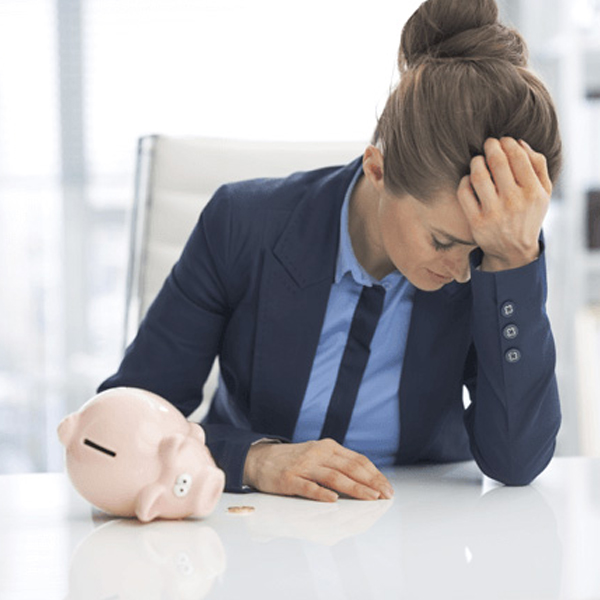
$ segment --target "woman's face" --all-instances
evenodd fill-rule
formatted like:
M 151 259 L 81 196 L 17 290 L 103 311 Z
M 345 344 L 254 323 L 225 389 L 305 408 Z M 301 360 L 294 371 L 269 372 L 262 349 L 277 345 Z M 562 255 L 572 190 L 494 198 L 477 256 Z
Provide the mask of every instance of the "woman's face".
M 394 197 L 383 191 L 379 198 L 378 221 L 382 245 L 387 255 L 396 268 L 416 287 L 425 291 L 435 291 L 454 280 L 461 283 L 466 282 L 470 279 L 469 254 L 476 246 L 466 217 L 455 194 L 449 193 L 441 193 L 430 203 L 423 203 L 411 196 Z

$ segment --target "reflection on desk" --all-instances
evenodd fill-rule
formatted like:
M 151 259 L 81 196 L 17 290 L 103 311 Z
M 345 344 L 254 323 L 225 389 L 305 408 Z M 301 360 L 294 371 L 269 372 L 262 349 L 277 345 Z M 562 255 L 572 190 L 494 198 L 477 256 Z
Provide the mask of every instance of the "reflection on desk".
M 369 502 L 343 499 L 334 504 L 260 494 L 224 494 L 214 513 L 204 520 L 158 521 L 146 525 L 130 519 L 112 519 L 90 508 L 72 489 L 64 474 L 0 476 L 0 598 L 122 599 L 155 598 L 266 598 L 307 599 L 456 598 L 591 599 L 600 597 L 600 459 L 558 459 L 529 487 L 513 488 L 501 486 L 482 476 L 473 462 L 385 469 L 395 489 L 395 499 Z M 255 511 L 241 516 L 227 512 L 228 506 L 252 505 Z

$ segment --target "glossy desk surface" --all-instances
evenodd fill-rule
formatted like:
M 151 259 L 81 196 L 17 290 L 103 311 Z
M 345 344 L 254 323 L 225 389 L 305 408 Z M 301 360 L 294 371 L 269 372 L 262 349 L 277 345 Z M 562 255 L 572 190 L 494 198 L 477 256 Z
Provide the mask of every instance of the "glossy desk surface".
M 214 512 L 204 520 L 158 521 L 145 525 L 131 519 L 112 519 L 90 508 L 75 492 L 64 474 L 0 475 L 0 599 L 36 599 L 228 599 L 248 598 L 321 599 L 367 599 L 475 598 L 479 600 L 567 598 L 571 600 L 600 599 L 600 459 L 557 458 L 530 487 L 505 488 L 482 476 L 473 462 L 434 466 L 398 467 L 385 470 L 395 489 L 394 499 L 370 502 L 342 499 L 333 504 L 253 493 L 244 495 L 224 494 Z M 247 515 L 230 514 L 228 506 L 253 505 L 256 511 Z

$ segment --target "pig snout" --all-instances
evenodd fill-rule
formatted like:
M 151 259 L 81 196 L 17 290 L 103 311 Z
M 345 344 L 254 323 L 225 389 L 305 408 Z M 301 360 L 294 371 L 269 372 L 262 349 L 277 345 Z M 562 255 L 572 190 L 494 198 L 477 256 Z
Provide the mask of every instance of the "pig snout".
M 206 469 L 199 478 L 199 487 L 200 487 L 196 509 L 196 513 L 201 516 L 207 515 L 212 512 L 221 496 L 225 485 L 225 475 L 220 469 L 211 467 Z

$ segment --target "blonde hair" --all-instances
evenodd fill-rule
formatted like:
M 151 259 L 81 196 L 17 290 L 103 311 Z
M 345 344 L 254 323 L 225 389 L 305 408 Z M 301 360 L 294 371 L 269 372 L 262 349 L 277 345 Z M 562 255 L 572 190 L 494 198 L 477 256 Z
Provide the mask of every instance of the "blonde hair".
M 398 58 L 400 81 L 389 97 L 377 125 L 372 142 L 381 148 L 384 158 L 384 181 L 389 192 L 399 196 L 407 194 L 428 202 L 438 192 L 457 187 L 461 178 L 470 172 L 470 162 L 473 156 L 483 153 L 483 145 L 486 138 L 509 136 L 527 141 L 532 148 L 546 156 L 551 181 L 556 182 L 562 163 L 562 148 L 555 106 L 545 85 L 528 67 L 528 50 L 525 42 L 517 31 L 498 22 L 498 8 L 494 0 L 428 0 L 419 7 L 403 27 Z

